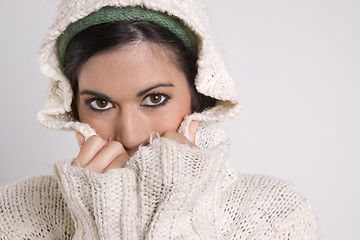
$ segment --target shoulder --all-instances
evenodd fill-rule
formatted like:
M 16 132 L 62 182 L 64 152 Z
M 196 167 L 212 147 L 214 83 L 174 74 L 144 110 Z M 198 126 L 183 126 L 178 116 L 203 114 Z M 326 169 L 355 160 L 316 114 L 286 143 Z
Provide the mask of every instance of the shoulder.
M 262 175 L 242 174 L 238 174 L 234 179 L 233 183 L 226 189 L 223 199 L 225 211 L 226 233 L 235 238 L 241 234 L 249 238 L 258 239 L 316 239 L 317 226 L 317 222 L 309 203 L 307 199 L 302 193 L 297 186 L 289 182 L 276 178 Z
M 68 211 L 57 182 L 56 178 L 52 176 L 39 176 L 22 180 L 1 188 L 0 191 L 0 232 L 11 238 L 18 237 L 24 237 L 29 236 L 42 238 L 60 236 L 67 238 L 63 234 L 67 232 L 61 228 L 68 228 L 68 232 L 71 232 L 72 223 L 70 214 Z M 58 231 L 59 235 L 53 235 Z

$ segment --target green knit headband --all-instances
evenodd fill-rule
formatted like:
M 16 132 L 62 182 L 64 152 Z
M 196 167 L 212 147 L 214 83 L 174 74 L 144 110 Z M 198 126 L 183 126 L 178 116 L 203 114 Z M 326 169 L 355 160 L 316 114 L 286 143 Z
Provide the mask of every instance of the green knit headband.
M 94 12 L 82 19 L 70 24 L 61 36 L 57 39 L 57 45 L 58 57 L 61 65 L 64 66 L 65 62 L 65 55 L 66 49 L 70 41 L 76 34 L 89 27 L 95 25 L 108 22 L 128 20 L 153 22 L 160 25 L 173 33 L 182 40 L 182 41 L 192 52 L 197 54 L 198 50 L 198 39 L 194 33 L 177 18 L 169 16 L 168 14 L 155 11 L 140 7 L 127 7 L 123 8 L 115 7 L 103 7 L 98 11 Z

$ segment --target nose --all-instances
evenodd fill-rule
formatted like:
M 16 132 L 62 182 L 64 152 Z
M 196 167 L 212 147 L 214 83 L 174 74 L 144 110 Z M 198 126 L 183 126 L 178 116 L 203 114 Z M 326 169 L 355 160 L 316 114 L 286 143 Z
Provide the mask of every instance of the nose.
M 127 150 L 132 150 L 137 147 L 142 143 L 147 141 L 151 132 L 150 131 L 150 127 L 145 115 L 133 108 L 129 107 L 124 107 L 119 113 L 115 123 L 117 127 L 116 128 L 116 135 L 115 139 L 121 143 Z

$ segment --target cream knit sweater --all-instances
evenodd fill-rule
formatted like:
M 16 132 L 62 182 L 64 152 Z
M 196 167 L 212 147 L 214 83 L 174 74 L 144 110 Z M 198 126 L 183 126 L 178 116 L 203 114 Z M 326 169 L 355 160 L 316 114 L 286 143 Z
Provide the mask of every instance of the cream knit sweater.
M 102 174 L 95 173 L 83 168 L 71 166 L 69 162 L 59 162 L 55 164 L 55 176 L 43 176 L 26 179 L 0 189 L 0 240 L 25 239 L 213 239 L 279 239 L 304 240 L 317 238 L 316 220 L 307 200 L 294 185 L 271 177 L 235 173 L 227 161 L 228 145 L 221 126 L 221 121 L 236 114 L 239 108 L 233 81 L 228 75 L 213 40 L 204 7 L 196 0 L 64 0 L 60 3 L 58 14 L 40 49 L 40 65 L 42 72 L 50 78 L 50 86 L 45 109 L 38 114 L 39 122 L 52 129 L 77 130 L 87 137 L 97 133 L 89 126 L 78 122 L 70 117 L 72 94 L 69 84 L 60 69 L 56 54 L 56 40 L 69 24 L 105 6 L 141 6 L 173 15 L 179 18 L 196 33 L 200 40 L 198 67 L 196 86 L 199 92 L 217 99 L 218 103 L 214 108 L 186 117 L 179 130 L 187 137 L 189 123 L 194 119 L 200 122 L 196 136 L 196 143 L 200 149 L 190 147 L 165 138 L 150 139 L 150 144 L 139 148 L 135 155 L 129 160 L 124 168 L 114 169 Z
M 195 149 L 164 138 L 153 140 L 149 147 L 142 147 L 129 161 L 125 168 L 111 170 L 104 174 L 98 174 L 79 167 L 73 167 L 68 163 L 56 163 L 56 177 L 37 177 L 19 182 L 1 189 L 0 200 L 0 239 L 132 239 L 289 239 L 296 240 L 316 239 L 316 222 L 306 199 L 292 184 L 270 177 L 234 173 L 226 161 L 228 145 L 221 143 L 207 149 Z M 202 132 L 207 128 L 202 127 Z

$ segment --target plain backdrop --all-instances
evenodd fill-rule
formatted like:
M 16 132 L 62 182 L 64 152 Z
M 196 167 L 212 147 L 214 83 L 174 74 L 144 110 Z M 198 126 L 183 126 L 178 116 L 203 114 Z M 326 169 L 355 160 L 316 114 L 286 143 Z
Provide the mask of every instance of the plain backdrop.
M 319 220 L 321 239 L 333 240 L 346 239 L 360 239 L 359 220 L 360 210 L 359 175 L 360 145 L 360 13 L 360 0 L 352 0 L 205 0 L 212 18 L 213 25 L 229 71 L 236 82 L 243 109 L 235 119 L 226 122 L 227 133 L 232 140 L 231 164 L 240 172 L 266 174 L 288 180 L 298 185 L 309 199 Z M 44 128 L 36 121 L 36 112 L 42 108 L 48 81 L 38 70 L 37 49 L 55 15 L 57 0 L 16 1 L 10 0 L 0 0 L 0 78 L 1 82 L 0 101 L 1 110 L 0 127 L 1 137 L 0 160 L 0 185 L 6 185 L 18 180 L 36 175 L 52 173 L 52 164 L 59 160 L 70 160 L 76 156 L 78 149 L 73 132 L 55 132 Z

